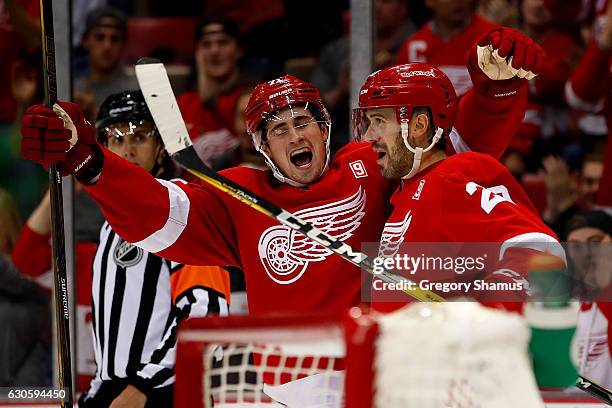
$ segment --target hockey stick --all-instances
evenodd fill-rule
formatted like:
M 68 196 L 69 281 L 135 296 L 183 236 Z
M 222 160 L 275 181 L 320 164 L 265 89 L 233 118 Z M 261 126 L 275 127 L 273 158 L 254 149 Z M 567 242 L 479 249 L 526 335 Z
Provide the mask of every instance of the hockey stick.
M 65 390 L 65 396 L 60 403 L 61 407 L 73 407 L 73 399 L 70 336 L 70 326 L 68 286 L 67 282 L 62 189 L 62 179 L 57 165 L 52 165 L 49 169 L 50 199 L 51 205 L 51 222 L 54 278 L 54 296 L 56 316 L 57 348 L 57 357 L 59 373 L 59 388 Z M 42 43 L 45 103 L 51 109 L 57 100 L 57 86 L 55 53 L 52 0 L 40 0 Z
M 384 271 L 379 274 L 375 273 L 373 261 L 365 254 L 355 250 L 347 244 L 318 229 L 289 212 L 258 196 L 241 186 L 217 173 L 203 164 L 193 147 L 180 112 L 165 69 L 164 65 L 156 59 L 143 58 L 136 65 L 136 75 L 148 107 L 164 142 L 166 149 L 175 161 L 185 168 L 190 173 L 264 214 L 275 219 L 284 225 L 307 236 L 318 243 L 339 255 L 353 264 L 389 283 L 399 283 L 407 279 L 400 275 L 389 271 Z M 435 293 L 421 289 L 417 287 L 413 290 L 405 290 L 404 292 L 416 299 L 422 301 L 440 302 L 445 300 Z
M 592 396 L 608 405 L 612 406 L 612 391 L 611 391 L 600 385 L 581 375 L 576 382 L 576 387 L 583 391 L 588 393 Z
M 202 163 L 193 147 L 180 112 L 165 69 L 162 63 L 155 59 L 143 58 L 137 64 L 136 73 L 139 84 L 167 150 L 176 161 L 192 174 L 224 192 L 252 207 L 256 210 L 305 235 L 370 273 L 374 274 L 372 260 L 362 253 L 354 250 L 348 245 L 315 228 L 287 211 L 256 195 L 239 185 L 213 171 Z M 612 394 L 604 388 L 579 375 L 576 386 L 608 404 L 612 401 Z M 418 300 L 440 302 L 446 300 L 435 293 L 418 289 L 414 291 L 406 290 L 407 294 Z M 378 275 L 383 281 L 397 283 L 407 279 L 390 271 L 385 271 Z

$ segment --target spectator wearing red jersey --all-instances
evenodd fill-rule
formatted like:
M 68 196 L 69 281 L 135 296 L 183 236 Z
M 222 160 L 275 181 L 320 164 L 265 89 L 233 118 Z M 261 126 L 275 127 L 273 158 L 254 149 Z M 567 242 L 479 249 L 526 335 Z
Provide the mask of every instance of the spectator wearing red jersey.
M 585 211 L 577 214 L 567 223 L 566 230 L 568 245 L 568 252 L 571 258 L 574 272 L 576 294 L 580 295 L 582 302 L 574 341 L 577 346 L 577 354 L 578 366 L 580 373 L 608 388 L 612 387 L 612 344 L 609 339 L 612 334 L 612 305 L 610 298 L 612 291 L 612 271 L 609 267 L 609 260 L 612 255 L 612 217 L 602 211 Z
M 593 39 L 589 44 L 583 57 L 565 87 L 565 97 L 568 104 L 573 108 L 589 112 L 601 113 L 606 117 L 608 136 L 608 141 L 605 150 L 605 159 L 600 185 L 607 188 L 599 188 L 596 204 L 612 208 L 612 191 L 609 187 L 612 183 L 612 144 L 610 140 L 610 132 L 612 128 L 612 116 L 611 99 L 612 86 L 610 70 L 612 66 L 612 2 L 597 2 L 596 16 L 594 22 Z M 603 7 L 607 4 L 607 8 Z
M 245 81 L 240 71 L 239 62 L 243 54 L 238 27 L 233 21 L 222 18 L 208 18 L 199 23 L 196 29 L 195 64 L 195 89 L 179 96 L 177 100 L 191 138 L 201 158 L 215 169 L 226 167 L 231 163 L 235 151 L 240 144 L 234 128 L 234 110 L 239 97 L 243 93 Z
M 425 5 L 433 11 L 433 17 L 416 33 L 407 39 L 401 47 L 398 56 L 397 62 L 401 64 L 412 62 L 425 62 L 436 66 L 449 77 L 459 97 L 466 93 L 472 86 L 471 80 L 465 64 L 465 56 L 469 49 L 482 37 L 490 31 L 497 27 L 497 25 L 477 15 L 474 11 L 475 7 L 474 0 L 426 0 Z
M 26 109 L 32 105 L 43 100 L 41 61 L 40 51 L 30 52 L 24 49 L 15 55 L 14 60 L 9 64 L 10 74 L 5 82 L 9 85 L 9 95 L 16 105 L 15 123 L 0 124 L 0 185 L 10 193 L 16 202 L 22 217 L 26 218 L 36 206 L 40 196 L 48 184 L 48 173 L 39 166 L 31 166 L 21 159 L 19 148 L 19 124 Z
M 565 135 L 573 128 L 570 113 L 563 101 L 563 87 L 579 60 L 582 51 L 580 47 L 572 37 L 556 29 L 554 23 L 553 15 L 546 5 L 544 0 L 523 0 L 519 3 L 521 22 L 519 29 L 540 44 L 547 56 L 542 74 L 529 84 L 528 105 L 525 118 L 519 130 L 510 144 L 510 148 L 523 155 L 531 155 L 534 143 L 539 139 Z
M 39 0 L 0 0 L 0 54 L 3 62 L 0 66 L 0 102 L 0 123 L 12 123 L 16 118 L 17 103 L 12 95 L 10 82 L 12 63 L 20 51 L 26 51 L 33 52 L 38 50 L 41 45 L 39 15 Z

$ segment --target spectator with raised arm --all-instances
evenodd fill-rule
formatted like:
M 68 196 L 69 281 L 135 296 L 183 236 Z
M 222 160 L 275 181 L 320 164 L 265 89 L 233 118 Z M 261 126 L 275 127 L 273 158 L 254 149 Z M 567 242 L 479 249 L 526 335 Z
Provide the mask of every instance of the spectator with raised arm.
M 608 1 L 606 6 L 606 2 L 597 2 L 597 6 L 593 34 L 593 38 L 589 44 L 579 64 L 565 86 L 565 97 L 568 104 L 573 108 L 589 112 L 602 113 L 606 118 L 608 134 L 608 138 L 600 184 L 607 187 L 599 189 L 596 201 L 598 205 L 612 207 L 612 188 L 608 187 L 612 185 L 612 143 L 609 138 L 612 131 L 612 100 L 611 96 L 612 86 L 612 75 L 610 75 L 612 50 L 612 1 Z

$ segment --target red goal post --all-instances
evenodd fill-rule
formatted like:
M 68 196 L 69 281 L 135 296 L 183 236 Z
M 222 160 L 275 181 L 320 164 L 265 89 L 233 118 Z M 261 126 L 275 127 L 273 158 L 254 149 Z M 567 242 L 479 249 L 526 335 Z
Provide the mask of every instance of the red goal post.
M 175 407 L 281 407 L 263 393 L 264 383 L 273 386 L 305 378 L 316 379 L 315 388 L 301 385 L 289 393 L 289 397 L 301 402 L 326 403 L 325 407 L 363 408 L 401 406 L 471 408 L 494 406 L 498 408 L 543 408 L 544 404 L 536 387 L 528 356 L 529 329 L 520 316 L 483 307 L 473 302 L 433 304 L 417 303 L 388 315 L 368 314 L 355 307 L 343 318 L 312 316 L 241 317 L 192 319 L 181 325 L 178 335 L 176 370 Z
M 258 387 L 264 382 L 276 385 L 318 373 L 344 370 L 346 350 L 344 338 L 344 329 L 341 319 L 324 316 L 291 315 L 268 317 L 237 316 L 222 318 L 201 318 L 189 319 L 180 326 L 177 343 L 175 407 L 211 407 L 210 400 L 215 399 L 215 407 L 224 404 L 256 403 L 265 405 L 272 402 Z M 219 353 L 220 346 L 229 364 L 220 367 L 232 367 L 225 370 L 215 366 L 215 353 Z M 240 361 L 229 361 L 237 355 Z M 243 387 L 241 392 L 237 387 Z

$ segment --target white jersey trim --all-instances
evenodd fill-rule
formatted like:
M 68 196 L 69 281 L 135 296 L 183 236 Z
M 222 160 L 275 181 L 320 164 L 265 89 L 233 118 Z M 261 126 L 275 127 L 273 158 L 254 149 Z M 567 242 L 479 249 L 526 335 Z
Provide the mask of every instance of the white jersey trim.
M 175 243 L 182 233 L 187 223 L 190 205 L 189 199 L 184 191 L 172 182 L 159 179 L 155 179 L 168 189 L 170 208 L 168 218 L 165 224 L 162 228 L 143 240 L 133 244 L 149 252 L 154 253 L 160 252 Z
M 466 152 L 470 152 L 471 150 L 469 146 L 467 144 L 462 138 L 454 127 L 453 127 L 449 136 L 452 145 L 456 153 Z
M 559 257 L 567 264 L 565 252 L 562 246 L 557 239 L 547 234 L 535 232 L 518 235 L 507 240 L 501 246 L 500 251 L 499 260 L 503 259 L 506 251 L 511 248 L 526 248 L 549 253 Z
M 603 99 L 598 101 L 595 103 L 586 101 L 579 97 L 575 92 L 572 86 L 570 81 L 567 81 L 565 85 L 565 96 L 568 103 L 571 107 L 584 111 L 591 112 L 598 112 L 602 110 L 604 103 Z

